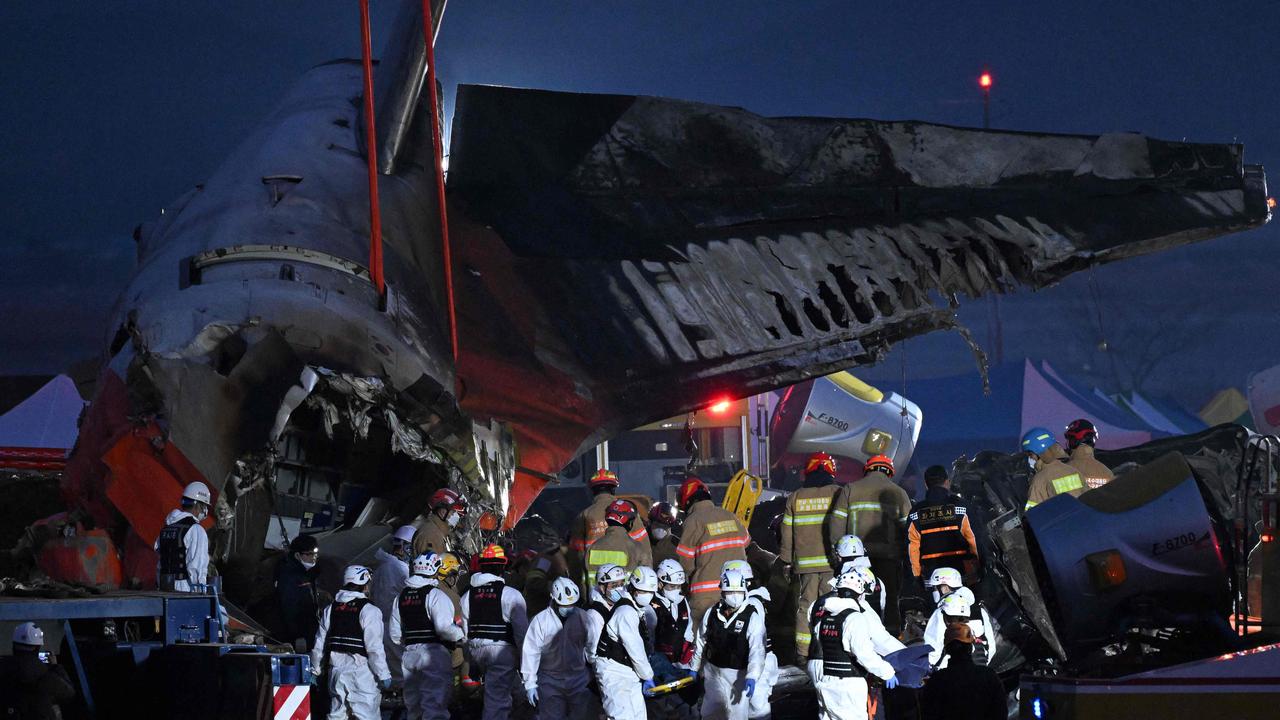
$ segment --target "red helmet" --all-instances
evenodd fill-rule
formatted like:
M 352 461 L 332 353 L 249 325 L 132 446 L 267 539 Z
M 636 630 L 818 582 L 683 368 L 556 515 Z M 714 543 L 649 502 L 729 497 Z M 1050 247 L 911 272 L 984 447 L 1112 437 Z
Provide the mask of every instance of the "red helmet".
M 626 528 L 630 528 L 637 515 L 637 511 L 632 503 L 626 500 L 616 500 L 609 505 L 606 511 L 605 519 L 609 522 L 613 522 Z
M 437 490 L 431 497 L 429 503 L 429 507 L 433 510 L 443 508 L 447 508 L 461 512 L 465 512 L 467 505 L 467 500 L 456 491 L 450 488 L 445 487 Z
M 1065 436 L 1069 450 L 1073 450 L 1081 444 L 1095 445 L 1098 437 L 1097 429 L 1091 421 L 1081 418 L 1073 421 L 1065 428 Z
M 810 456 L 806 465 L 805 470 L 806 475 L 817 470 L 821 470 L 834 477 L 837 472 L 837 465 L 835 459 L 827 453 L 819 451 Z
M 617 488 L 620 483 L 618 476 L 612 470 L 601 468 L 588 480 L 588 487 L 593 489 L 606 487 Z
M 653 504 L 649 512 L 649 518 L 651 523 L 656 522 L 664 525 L 673 526 L 677 524 L 678 520 L 677 512 L 674 506 L 669 503 L 660 501 Z
M 705 493 L 709 495 L 709 491 L 704 483 L 698 477 L 688 477 L 681 486 L 678 493 L 678 503 L 681 510 L 687 510 L 692 497 L 700 493 Z
M 870 473 L 876 471 L 882 472 L 889 477 L 894 477 L 894 468 L 892 460 L 888 456 L 882 455 L 877 455 L 870 458 L 864 465 L 864 473 Z
M 504 549 L 499 544 L 490 544 L 483 549 L 479 555 L 478 564 L 481 566 L 493 564 L 499 564 L 504 566 L 507 564 L 507 560 Z

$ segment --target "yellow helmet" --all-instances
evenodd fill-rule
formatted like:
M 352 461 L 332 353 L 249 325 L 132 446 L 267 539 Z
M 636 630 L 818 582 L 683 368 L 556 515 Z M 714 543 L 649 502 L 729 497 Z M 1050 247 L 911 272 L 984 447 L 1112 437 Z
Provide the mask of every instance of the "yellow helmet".
M 443 578 L 458 574 L 462 568 L 462 563 L 459 557 L 453 552 L 445 552 L 442 557 L 442 561 L 440 569 L 437 574 L 438 577 Z

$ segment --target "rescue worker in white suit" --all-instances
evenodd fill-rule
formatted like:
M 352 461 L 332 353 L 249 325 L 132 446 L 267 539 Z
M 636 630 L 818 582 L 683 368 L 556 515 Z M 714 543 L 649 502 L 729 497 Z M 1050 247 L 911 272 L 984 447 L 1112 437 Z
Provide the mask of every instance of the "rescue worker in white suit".
M 413 537 L 417 529 L 411 525 L 405 525 L 396 529 L 391 538 L 391 553 L 379 547 L 374 554 L 378 564 L 374 567 L 370 593 L 371 599 L 388 621 L 388 630 L 393 608 L 410 575 L 409 562 L 412 558 Z M 385 642 L 388 664 L 395 684 L 402 683 L 401 654 L 403 649 L 399 644 L 392 642 L 389 632 Z
M 872 627 L 868 619 L 875 613 L 862 605 L 858 598 L 865 593 L 865 580 L 855 568 L 836 577 L 836 596 L 825 599 L 821 608 L 816 609 L 815 642 L 821 645 L 822 658 L 809 662 L 809 670 L 818 694 L 820 715 L 825 720 L 868 720 L 868 674 L 884 680 L 886 688 L 897 687 L 897 679 L 893 667 L 877 653 L 872 638 Z
M 646 717 L 645 693 L 654 687 L 653 672 L 647 656 L 647 640 L 642 619 L 643 609 L 649 606 L 658 587 L 658 580 L 652 568 L 640 566 L 631 573 L 628 583 L 628 592 L 615 602 L 606 619 L 595 653 L 595 669 L 600 688 L 605 715 L 610 720 L 639 720 Z
M 626 587 L 627 575 L 623 569 L 615 564 L 606 564 L 597 569 L 596 584 L 592 589 L 584 619 L 588 630 L 586 651 L 588 662 L 594 670 L 597 649 L 602 631 L 615 603 L 626 595 Z
M 365 596 L 373 574 L 366 567 L 354 565 L 345 569 L 342 589 L 335 595 L 334 602 L 323 609 L 311 656 L 311 669 L 314 674 L 321 675 L 327 664 L 329 673 L 328 685 L 331 698 L 330 720 L 344 720 L 350 716 L 363 720 L 380 720 L 381 690 L 389 689 L 392 682 L 383 647 L 384 630 L 382 612 Z
M 473 677 L 477 674 L 482 675 L 484 685 L 483 720 L 506 720 L 510 717 L 518 674 L 517 665 L 519 650 L 523 644 L 528 625 L 525 602 L 520 592 L 506 585 L 501 575 L 506 566 L 505 552 L 500 546 L 492 544 L 483 549 L 479 558 L 479 571 L 471 577 L 471 588 L 461 597 L 462 612 Z
M 879 655 L 884 656 L 905 649 L 905 645 L 896 637 L 887 631 L 883 624 L 881 613 L 883 609 L 877 609 L 874 600 L 874 596 L 869 592 L 865 592 L 858 599 L 863 608 L 871 613 L 864 618 L 867 622 L 872 643 L 875 650 Z M 849 569 L 861 576 L 865 589 L 875 587 L 879 584 L 869 566 L 869 562 L 865 565 L 860 561 L 854 561 Z M 882 592 L 879 597 L 883 599 Z
M 695 642 L 695 650 L 691 665 L 693 678 L 701 674 L 704 680 L 704 692 L 701 717 L 705 720 L 747 720 L 750 710 L 750 704 L 765 669 L 765 652 L 764 613 L 759 610 L 759 605 L 747 600 L 748 582 L 741 571 L 731 569 L 721 573 L 721 600 L 704 614 Z
M 694 640 L 694 628 L 691 617 L 691 607 L 681 592 L 686 580 L 686 574 L 682 566 L 674 559 L 665 559 L 659 563 L 656 573 L 659 583 L 659 591 L 650 606 L 644 609 L 644 622 L 653 640 L 654 652 L 663 654 L 676 667 L 687 668 L 692 656 Z
M 176 592 L 205 592 L 209 565 L 208 537 L 204 528 L 199 524 L 209 513 L 211 495 L 207 486 L 202 482 L 189 483 L 184 489 L 180 507 L 169 512 L 165 519 L 165 525 L 160 532 L 154 545 L 158 555 L 157 564 L 157 585 L 160 590 Z
M 773 644 L 767 628 L 767 620 L 771 599 L 768 589 L 756 583 L 753 569 L 747 561 L 734 560 L 724 563 L 723 571 L 736 570 L 742 573 L 748 585 L 747 602 L 756 606 L 757 611 L 766 622 L 764 632 L 765 664 L 756 687 L 750 698 L 748 720 L 766 720 L 771 717 L 771 694 L 779 676 L 779 666 L 777 657 L 773 650 Z
M 927 623 L 924 634 L 924 641 L 934 648 L 929 657 L 930 664 L 941 670 L 947 666 L 950 656 L 944 653 L 946 626 L 953 623 L 968 623 L 974 640 L 972 658 L 975 665 L 989 665 L 997 649 L 996 633 L 986 608 L 977 602 L 972 590 L 966 587 L 961 588 L 943 598 Z
M 566 576 L 553 581 L 550 593 L 551 605 L 536 615 L 530 622 L 522 648 L 521 672 L 528 703 L 536 707 L 539 720 L 567 720 L 586 717 L 592 703 L 588 687 L 589 675 L 586 663 L 586 647 L 588 635 L 587 612 L 576 606 L 581 596 L 578 585 Z
M 450 717 L 448 709 L 453 690 L 452 648 L 463 641 L 465 637 L 451 598 L 438 587 L 438 574 L 443 564 L 443 557 L 435 552 L 414 557 L 411 568 L 412 572 L 392 608 L 388 634 L 394 645 L 403 647 L 402 659 L 405 706 L 409 720 L 446 720 Z

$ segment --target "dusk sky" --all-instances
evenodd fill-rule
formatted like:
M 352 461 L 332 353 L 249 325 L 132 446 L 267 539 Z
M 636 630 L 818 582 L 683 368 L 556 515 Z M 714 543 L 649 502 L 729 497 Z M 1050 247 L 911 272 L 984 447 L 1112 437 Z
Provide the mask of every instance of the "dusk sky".
M 1272 187 L 1280 185 L 1279 2 L 914 2 L 517 2 L 452 0 L 436 48 L 449 111 L 457 82 L 669 96 L 739 106 L 766 115 L 817 115 L 981 124 L 981 101 L 975 78 L 987 66 L 995 76 L 993 127 L 1052 132 L 1138 131 L 1164 139 L 1244 143 L 1246 162 L 1272 165 Z M 52 373 L 101 351 L 108 308 L 128 278 L 133 258 L 132 228 L 209 175 L 309 65 L 359 54 L 356 0 L 125 1 L 108 3 L 5 3 L 0 6 L 0 71 L 5 98 L 0 171 L 0 373 Z M 1004 298 L 1005 358 L 1040 357 L 1116 391 L 1132 383 L 1118 368 L 1158 351 L 1162 358 L 1143 379 L 1143 388 L 1195 407 L 1221 386 L 1244 386 L 1248 373 L 1280 363 L 1276 249 L 1280 224 L 1075 276 L 1056 288 Z M 966 373 L 974 364 L 958 336 L 942 335 L 907 342 L 907 374 L 916 377 Z M 985 341 L 987 303 L 969 302 L 960 317 Z M 375 0 L 375 48 L 380 47 L 397 3 Z M 888 382 L 903 371 L 897 355 L 863 375 Z M 1121 364 L 1095 350 L 1103 337 Z

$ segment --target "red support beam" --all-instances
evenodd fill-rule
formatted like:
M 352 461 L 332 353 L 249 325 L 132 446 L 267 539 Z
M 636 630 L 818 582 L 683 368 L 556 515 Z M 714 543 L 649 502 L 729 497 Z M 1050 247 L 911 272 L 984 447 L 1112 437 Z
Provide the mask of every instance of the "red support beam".
M 436 73 L 436 64 L 434 56 L 434 20 L 431 0 L 422 0 L 425 48 L 427 64 L 427 88 L 431 118 L 437 191 L 448 320 L 452 355 L 456 365 L 459 351 L 453 281 L 451 249 L 448 226 L 440 116 L 438 104 Z
M 369 267 L 371 278 L 380 298 L 385 296 L 385 283 L 383 271 L 381 224 L 378 188 L 376 125 L 374 110 L 374 95 L 372 75 L 372 61 L 369 0 L 360 0 L 364 85 L 364 108 L 370 208 L 370 254 Z

